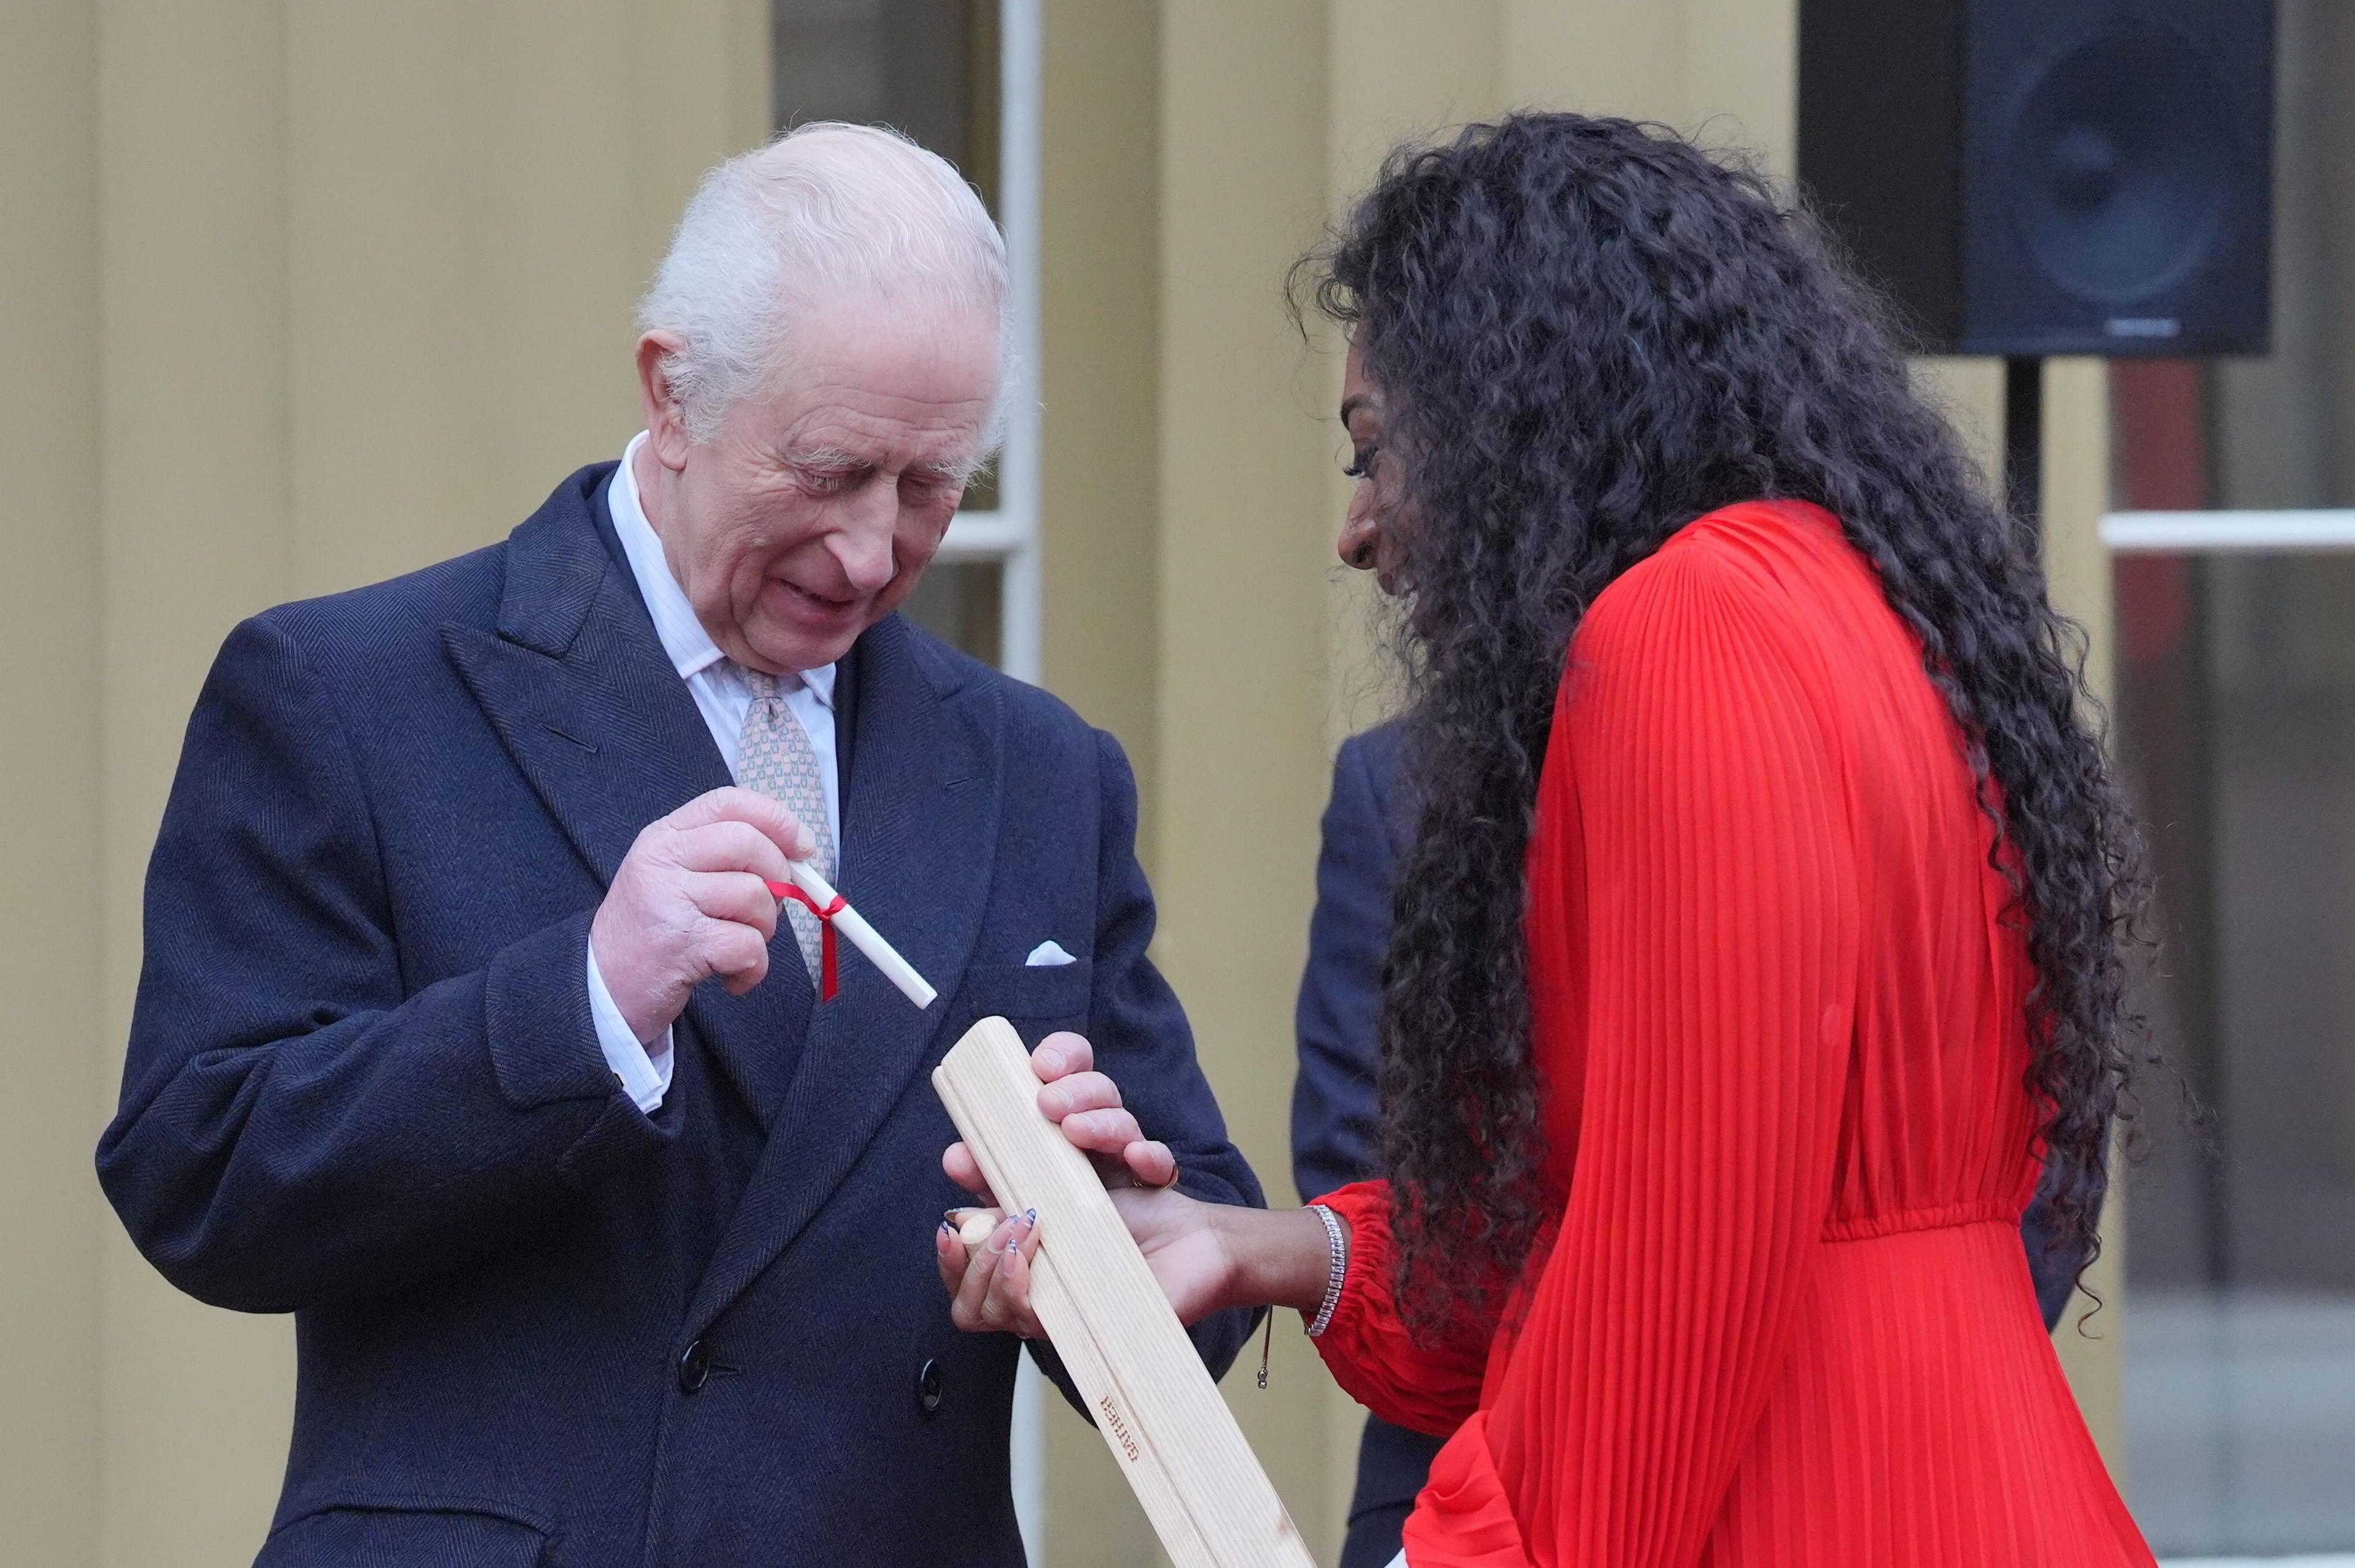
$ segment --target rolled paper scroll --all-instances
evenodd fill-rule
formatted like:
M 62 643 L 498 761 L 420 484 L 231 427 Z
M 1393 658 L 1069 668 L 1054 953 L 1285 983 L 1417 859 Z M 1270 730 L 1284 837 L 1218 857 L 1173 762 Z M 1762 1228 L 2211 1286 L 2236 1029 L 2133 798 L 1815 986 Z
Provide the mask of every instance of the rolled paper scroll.
M 834 890 L 825 878 L 805 861 L 787 861 L 791 880 L 813 900 L 817 911 L 834 911 L 820 917 L 839 932 L 921 1009 L 930 1007 L 938 995 L 932 987 Z M 780 884 L 769 882 L 771 892 L 781 898 L 786 896 Z

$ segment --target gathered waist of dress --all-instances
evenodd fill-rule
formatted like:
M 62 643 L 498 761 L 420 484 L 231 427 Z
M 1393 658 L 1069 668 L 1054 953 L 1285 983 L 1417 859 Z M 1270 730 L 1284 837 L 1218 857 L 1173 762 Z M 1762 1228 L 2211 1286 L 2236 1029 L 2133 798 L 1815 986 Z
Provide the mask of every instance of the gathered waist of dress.
M 1838 1216 L 1827 1221 L 1821 1236 L 1826 1242 L 1841 1243 L 1870 1240 L 1905 1233 L 1980 1224 L 1998 1224 L 2017 1229 L 2021 1221 L 2023 1207 L 1998 1200 L 1982 1199 L 1951 1204 L 1859 1215 Z

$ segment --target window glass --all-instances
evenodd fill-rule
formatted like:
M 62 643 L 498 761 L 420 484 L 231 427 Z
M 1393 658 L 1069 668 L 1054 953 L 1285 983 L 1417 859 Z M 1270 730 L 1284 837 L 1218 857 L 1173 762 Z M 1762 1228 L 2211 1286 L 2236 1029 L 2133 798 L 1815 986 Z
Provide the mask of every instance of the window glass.
M 993 213 L 997 211 L 1000 75 L 998 9 L 995 0 L 772 0 L 772 119 L 779 130 L 818 119 L 890 125 L 954 163 L 980 191 Z
M 916 589 L 901 605 L 902 615 L 975 657 L 994 666 L 1003 664 L 1001 647 L 1003 566 L 996 560 L 935 561 L 920 580 Z
M 2142 1121 L 2150 1156 L 2128 1174 L 2127 1472 L 2137 1514 L 2161 1553 L 2355 1551 L 2355 559 L 2340 554 L 2130 558 L 2118 572 L 2121 617 L 2120 740 L 2160 880 L 2161 970 L 2142 997 L 2161 1045 L 2209 1113 L 2205 1134 L 2186 1125 L 2170 1094 L 2148 1095 Z
M 2118 753 L 2151 847 L 2162 954 L 2137 996 L 2160 1047 L 2206 1111 L 2205 1130 L 2186 1124 L 2178 1097 L 2159 1086 L 2146 1094 L 2136 1129 L 2149 1155 L 2125 1177 L 2129 1315 L 2123 1329 L 2130 1500 L 2154 1547 L 2163 1555 L 2355 1552 L 2355 554 L 2218 552 L 2192 555 L 2120 554 L 2115 560 Z M 2261 359 L 2114 365 L 2115 504 L 2122 510 L 2355 507 L 2355 122 L 2341 85 L 2355 69 L 2355 9 L 2338 0 L 2285 0 L 2278 103 L 2274 353 Z
M 996 213 L 1001 114 L 999 12 L 996 0 L 772 0 L 772 118 L 779 129 L 822 119 L 889 125 L 954 164 Z M 999 659 L 998 583 L 1003 572 L 995 562 L 940 563 L 932 566 L 903 610 L 910 618 L 994 664 Z M 962 511 L 994 512 L 999 502 L 993 468 L 967 485 Z

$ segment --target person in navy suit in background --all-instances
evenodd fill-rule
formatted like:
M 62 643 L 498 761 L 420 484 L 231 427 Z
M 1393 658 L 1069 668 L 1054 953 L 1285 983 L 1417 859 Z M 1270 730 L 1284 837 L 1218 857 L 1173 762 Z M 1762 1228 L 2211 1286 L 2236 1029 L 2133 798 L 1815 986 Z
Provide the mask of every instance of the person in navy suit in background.
M 1011 1018 L 1060 1081 L 1040 1099 L 1114 1179 L 1256 1204 L 1260 1188 L 1228 1138 L 1176 999 L 1147 957 L 1155 905 L 1135 855 L 1135 787 L 1118 746 L 1051 698 L 959 654 L 897 616 L 994 439 L 1007 290 L 1003 244 L 975 194 L 948 165 L 886 131 L 810 125 L 707 176 L 642 307 L 637 367 L 646 426 L 621 457 L 575 473 L 504 542 L 393 581 L 265 612 L 231 633 L 200 695 L 147 877 L 144 963 L 117 1115 L 97 1153 L 101 1182 L 141 1252 L 174 1284 L 208 1303 L 297 1316 L 298 1378 L 291 1456 L 261 1568 L 619 1568 L 685 1563 L 1014 1568 L 1024 1560 L 1007 1482 L 1015 1339 L 958 1333 L 936 1274 L 942 1212 L 962 1197 L 940 1163 L 954 1132 L 926 1072 L 977 1018 Z M 941 992 L 922 1012 L 854 953 L 826 999 L 823 928 L 770 891 L 806 857 Z M 1214 1372 L 1240 1349 L 1250 1318 L 1229 1312 L 1193 1331 Z M 1002 1253 L 1031 1239 L 1018 1217 L 986 1243 Z
M 1350 737 L 1340 747 L 1322 828 L 1316 904 L 1295 1018 L 1298 1060 L 1292 1114 L 1293 1172 L 1304 1202 L 1380 1172 L 1380 1122 L 1376 1074 L 1376 1019 L 1390 926 L 1393 867 L 1414 827 L 1410 805 L 1397 797 L 1399 731 L 1388 723 Z M 1400 1553 L 1402 1526 L 1444 1439 L 1368 1417 L 1340 1568 L 1382 1568 Z M 2041 1194 L 2024 1217 L 2024 1243 L 2048 1329 L 2059 1323 L 2083 1258 L 2050 1250 L 2050 1210 Z

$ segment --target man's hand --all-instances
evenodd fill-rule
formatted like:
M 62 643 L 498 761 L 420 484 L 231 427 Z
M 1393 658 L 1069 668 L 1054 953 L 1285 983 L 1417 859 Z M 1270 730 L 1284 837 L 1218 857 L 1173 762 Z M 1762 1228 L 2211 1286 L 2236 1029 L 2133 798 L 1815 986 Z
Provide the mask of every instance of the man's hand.
M 1083 1037 L 1066 1031 L 1048 1036 L 1031 1055 L 1032 1072 L 1042 1081 L 1038 1101 L 1042 1114 L 1059 1125 L 1069 1141 L 1088 1154 L 1184 1320 L 1189 1323 L 1212 1308 L 1229 1263 L 1207 1220 L 1211 1207 L 1167 1190 L 1178 1175 L 1174 1156 L 1165 1143 L 1146 1138 L 1112 1079 L 1093 1068 L 1092 1048 Z M 985 1243 L 967 1244 L 950 1222 L 935 1237 L 936 1261 L 957 1326 L 968 1331 L 1007 1331 L 1032 1339 L 1044 1336 L 1029 1303 L 1028 1264 L 1036 1250 L 1038 1227 L 1052 1221 L 1033 1214 L 996 1217 L 994 1199 L 970 1149 L 960 1140 L 943 1157 L 945 1174 L 988 1205 L 998 1221 Z
M 768 795 L 733 786 L 709 792 L 642 830 L 628 852 L 591 923 L 591 943 L 598 969 L 624 1020 L 642 1042 L 652 1042 L 678 1016 L 694 987 L 709 976 L 719 976 L 731 994 L 743 994 L 763 980 L 781 906 L 766 884 L 787 880 L 787 860 L 809 855 L 813 836 L 784 805 Z
M 1084 1037 L 1067 1031 L 1049 1035 L 1031 1054 L 1032 1072 L 1042 1081 L 1038 1101 L 1042 1114 L 1060 1126 L 1069 1141 L 1088 1154 L 1108 1187 L 1163 1188 L 1174 1184 L 1178 1174 L 1174 1155 L 1164 1142 L 1146 1138 L 1134 1115 L 1124 1107 L 1120 1090 L 1111 1078 L 1093 1069 L 1092 1048 Z M 953 1180 L 991 1202 L 979 1166 L 962 1141 L 946 1150 L 943 1167 Z

